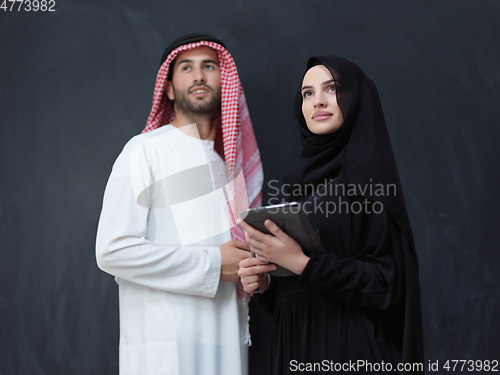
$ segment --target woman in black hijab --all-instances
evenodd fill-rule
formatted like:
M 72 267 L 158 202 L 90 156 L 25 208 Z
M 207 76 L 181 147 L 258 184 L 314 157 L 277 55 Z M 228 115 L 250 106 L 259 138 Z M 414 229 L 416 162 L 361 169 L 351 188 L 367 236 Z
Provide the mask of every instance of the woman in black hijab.
M 340 57 L 323 56 L 309 58 L 303 81 L 295 100 L 294 112 L 303 148 L 300 167 L 285 177 L 291 200 L 301 202 L 325 250 L 324 254 L 306 256 L 297 243 L 268 220 L 265 225 L 276 236 L 266 235 L 243 223 L 248 243 L 258 256 L 240 262 L 240 276 L 247 292 L 259 290 L 254 296 L 258 304 L 274 317 L 272 341 L 272 374 L 285 374 L 301 372 L 350 372 L 356 369 L 358 373 L 423 373 L 423 346 L 418 261 L 399 177 L 377 90 L 374 84 L 358 66 Z M 268 278 L 267 272 L 274 267 L 267 263 L 275 263 L 293 271 L 299 276 Z

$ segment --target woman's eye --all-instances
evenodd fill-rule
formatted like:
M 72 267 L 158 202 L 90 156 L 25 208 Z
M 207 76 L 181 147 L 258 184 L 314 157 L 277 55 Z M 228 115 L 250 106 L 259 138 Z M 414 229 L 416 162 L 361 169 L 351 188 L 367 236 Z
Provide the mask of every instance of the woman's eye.
M 303 98 L 306 98 L 311 96 L 312 94 L 312 92 L 308 91 L 304 92 L 303 93 Z
M 334 85 L 332 85 L 328 87 L 327 90 L 329 92 L 335 92 L 336 90 L 336 86 Z

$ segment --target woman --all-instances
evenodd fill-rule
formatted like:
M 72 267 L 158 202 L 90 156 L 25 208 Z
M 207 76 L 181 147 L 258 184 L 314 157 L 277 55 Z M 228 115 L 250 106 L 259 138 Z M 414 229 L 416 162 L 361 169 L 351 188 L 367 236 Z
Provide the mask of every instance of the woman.
M 239 274 L 246 291 L 254 293 L 257 303 L 274 317 L 272 341 L 272 375 L 312 371 L 316 373 L 329 371 L 370 373 L 374 372 L 423 373 L 423 348 L 418 263 L 400 181 L 376 86 L 358 66 L 340 57 L 324 56 L 309 58 L 306 72 L 296 98 L 294 109 L 303 148 L 300 167 L 284 178 L 289 187 L 291 200 L 300 202 L 318 235 L 326 253 L 307 256 L 294 240 L 268 219 L 266 226 L 274 235 L 266 235 L 241 222 L 248 242 L 257 257 L 241 261 Z M 267 272 L 275 268 L 274 263 L 287 268 L 299 276 L 269 278 Z

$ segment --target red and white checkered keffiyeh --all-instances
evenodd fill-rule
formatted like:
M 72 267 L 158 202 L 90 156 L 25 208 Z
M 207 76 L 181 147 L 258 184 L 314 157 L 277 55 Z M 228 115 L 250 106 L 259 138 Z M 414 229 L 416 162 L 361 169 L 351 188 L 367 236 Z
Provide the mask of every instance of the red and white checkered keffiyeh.
M 245 241 L 243 229 L 235 223 L 240 212 L 249 207 L 259 207 L 261 203 L 261 194 L 263 179 L 263 172 L 257 145 L 243 90 L 233 58 L 227 50 L 217 43 L 206 41 L 200 41 L 180 46 L 173 50 L 166 58 L 157 75 L 153 99 L 152 109 L 143 133 L 151 131 L 166 124 L 170 124 L 174 118 L 175 114 L 169 101 L 164 91 L 170 64 L 180 52 L 193 49 L 202 46 L 207 46 L 217 51 L 221 75 L 221 122 L 224 153 L 229 183 L 226 190 L 230 201 L 229 208 L 232 224 L 232 237 L 236 240 Z M 238 298 L 247 302 L 250 297 L 242 288 L 241 283 L 237 283 Z

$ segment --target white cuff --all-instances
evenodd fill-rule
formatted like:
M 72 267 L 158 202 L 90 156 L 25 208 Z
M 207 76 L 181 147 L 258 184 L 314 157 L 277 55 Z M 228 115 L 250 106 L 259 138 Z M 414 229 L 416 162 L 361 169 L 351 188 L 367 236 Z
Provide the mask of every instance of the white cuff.
M 211 263 L 209 272 L 207 274 L 207 279 L 205 284 L 204 295 L 208 297 L 214 297 L 217 291 L 220 280 L 221 266 L 221 252 L 219 247 L 209 247 L 204 249 L 208 254 L 210 258 L 210 263 Z

